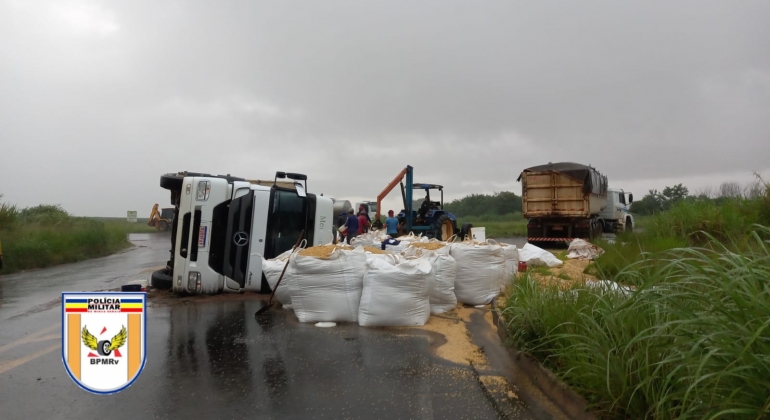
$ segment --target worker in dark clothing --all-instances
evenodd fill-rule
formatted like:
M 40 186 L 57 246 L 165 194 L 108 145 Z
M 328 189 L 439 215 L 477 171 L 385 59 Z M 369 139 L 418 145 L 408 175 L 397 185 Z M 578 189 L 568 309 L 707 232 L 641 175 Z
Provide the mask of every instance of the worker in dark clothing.
M 349 245 L 351 240 L 357 236 L 359 224 L 358 220 L 358 216 L 355 215 L 352 209 L 348 213 L 347 219 L 344 225 L 347 227 L 346 236 L 346 241 Z
M 340 228 L 345 225 L 347 219 L 347 215 L 344 211 L 342 212 L 341 212 L 337 220 L 336 224 L 340 237 L 339 243 L 343 243 L 345 240 L 345 236 L 346 236 L 344 232 L 339 232 L 339 228 Z
M 426 195 L 418 211 L 418 212 L 420 219 L 424 220 L 428 211 L 430 210 L 430 204 L 429 197 Z

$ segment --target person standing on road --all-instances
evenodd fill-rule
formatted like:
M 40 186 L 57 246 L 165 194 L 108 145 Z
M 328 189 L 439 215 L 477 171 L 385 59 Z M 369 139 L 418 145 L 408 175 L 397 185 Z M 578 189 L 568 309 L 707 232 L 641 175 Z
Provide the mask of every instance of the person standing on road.
M 368 219 L 368 215 L 366 215 L 365 211 L 361 211 L 359 214 L 358 219 L 359 226 L 358 230 L 358 234 L 360 235 L 364 233 L 368 232 L 369 223 Z
M 347 228 L 346 235 L 346 241 L 348 245 L 350 245 L 350 241 L 357 236 L 359 226 L 358 225 L 358 217 L 354 213 L 352 209 L 350 209 L 345 224 Z
M 391 237 L 391 238 L 395 238 L 399 236 L 398 229 L 398 219 L 394 217 L 394 211 L 389 209 L 388 213 L 388 217 L 385 222 L 387 235 Z
M 337 232 L 339 233 L 340 237 L 339 242 L 342 243 L 345 241 L 346 234 L 343 232 L 339 232 L 339 228 L 340 228 L 345 225 L 347 219 L 347 215 L 344 211 L 342 212 L 341 212 L 337 220 Z

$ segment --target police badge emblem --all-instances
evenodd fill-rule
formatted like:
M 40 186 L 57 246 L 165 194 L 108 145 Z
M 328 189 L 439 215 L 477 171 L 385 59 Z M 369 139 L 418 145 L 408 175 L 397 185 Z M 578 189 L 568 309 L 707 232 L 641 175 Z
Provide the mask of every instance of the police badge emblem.
M 100 394 L 110 394 L 118 392 L 130 386 L 138 377 L 144 367 L 146 359 L 146 293 L 84 292 L 63 292 L 62 297 L 62 359 L 69 376 L 81 387 L 90 392 Z

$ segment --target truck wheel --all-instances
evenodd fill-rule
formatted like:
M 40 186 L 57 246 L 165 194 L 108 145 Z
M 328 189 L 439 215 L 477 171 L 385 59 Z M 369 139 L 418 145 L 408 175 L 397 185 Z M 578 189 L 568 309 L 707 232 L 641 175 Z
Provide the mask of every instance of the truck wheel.
M 165 221 L 159 221 L 157 224 L 157 229 L 160 231 L 167 231 L 169 227 L 169 224 Z
M 466 236 L 472 238 L 472 224 L 468 223 L 464 224 L 463 224 L 459 234 L 461 242 L 463 239 L 464 241 Z
M 630 233 L 633 232 L 633 226 L 630 218 L 627 218 L 625 224 L 625 231 L 626 233 Z
M 173 174 L 165 174 L 160 177 L 160 187 L 169 190 L 181 190 L 183 183 L 183 177 Z
M 173 281 L 172 276 L 168 273 L 169 269 L 165 268 L 164 269 L 158 270 L 152 273 L 151 278 L 151 286 L 157 289 L 166 290 L 171 289 L 173 285 Z
M 98 342 L 97 347 L 97 353 L 102 356 L 106 356 L 110 355 L 112 351 L 109 348 L 111 344 L 112 343 L 108 340 L 103 340 Z
M 441 214 L 435 222 L 433 226 L 434 234 L 435 238 L 444 241 L 448 240 L 454 233 L 454 229 L 452 221 L 447 214 Z

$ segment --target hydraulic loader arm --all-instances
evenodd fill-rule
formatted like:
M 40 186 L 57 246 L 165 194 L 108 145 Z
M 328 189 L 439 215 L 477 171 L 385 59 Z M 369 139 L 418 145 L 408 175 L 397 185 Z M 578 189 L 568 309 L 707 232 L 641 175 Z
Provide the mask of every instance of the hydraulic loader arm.
M 154 226 L 155 224 L 156 219 L 160 219 L 160 214 L 158 210 L 159 204 L 156 203 L 153 207 L 148 221 L 148 225 L 150 226 Z
M 406 175 L 414 169 L 410 166 L 407 166 L 387 185 L 377 197 L 377 208 L 375 218 L 375 220 L 379 221 L 381 216 L 381 211 L 382 207 L 381 202 L 392 190 L 396 186 L 401 182 L 405 175 Z

